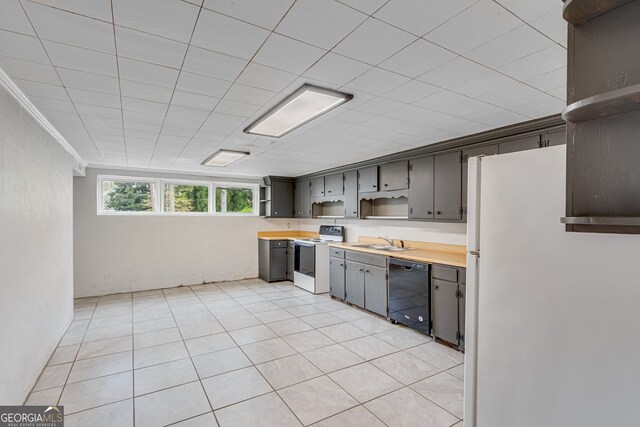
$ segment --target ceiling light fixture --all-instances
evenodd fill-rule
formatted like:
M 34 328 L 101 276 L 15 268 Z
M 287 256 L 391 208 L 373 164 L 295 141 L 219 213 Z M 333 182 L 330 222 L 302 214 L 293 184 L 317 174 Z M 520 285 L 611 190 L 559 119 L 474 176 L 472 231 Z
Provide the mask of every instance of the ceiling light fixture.
M 309 84 L 305 84 L 263 115 L 244 130 L 245 133 L 276 137 L 280 137 L 312 120 L 334 108 L 352 99 L 353 95 L 315 86 Z
M 203 162 L 202 165 L 207 166 L 220 167 L 224 167 L 250 154 L 249 152 L 231 150 L 221 149 L 215 153 Z

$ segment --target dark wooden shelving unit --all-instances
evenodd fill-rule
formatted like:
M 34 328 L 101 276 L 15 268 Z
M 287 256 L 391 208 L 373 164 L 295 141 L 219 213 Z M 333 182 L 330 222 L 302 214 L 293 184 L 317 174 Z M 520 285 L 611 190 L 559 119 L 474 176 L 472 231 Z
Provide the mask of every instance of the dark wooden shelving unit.
M 629 112 L 636 110 L 640 110 L 640 84 L 636 84 L 628 87 L 614 90 L 601 94 L 595 95 L 573 103 L 567 106 L 562 114 L 563 119 L 573 123 L 591 120 Z
M 563 18 L 572 25 L 579 25 L 587 21 L 633 1 L 634 0 L 566 0 L 563 10 Z

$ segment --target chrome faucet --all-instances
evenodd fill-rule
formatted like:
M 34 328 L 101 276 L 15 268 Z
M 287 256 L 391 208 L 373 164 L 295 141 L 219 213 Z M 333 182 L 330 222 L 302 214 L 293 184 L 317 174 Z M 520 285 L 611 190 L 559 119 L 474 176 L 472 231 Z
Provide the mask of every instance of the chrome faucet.
M 385 240 L 390 246 L 394 246 L 394 242 L 393 239 L 391 239 L 386 236 L 382 237 L 378 237 L 381 239 Z

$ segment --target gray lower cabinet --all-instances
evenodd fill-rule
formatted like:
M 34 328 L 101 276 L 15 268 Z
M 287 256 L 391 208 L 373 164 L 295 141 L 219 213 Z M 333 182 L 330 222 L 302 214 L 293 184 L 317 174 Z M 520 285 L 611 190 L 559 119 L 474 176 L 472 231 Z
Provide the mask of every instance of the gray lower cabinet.
M 295 254 L 295 250 L 294 243 L 291 239 L 291 241 L 288 241 L 287 258 L 287 279 L 291 281 L 295 280 L 294 279 L 294 272 Z
M 541 148 L 541 138 L 540 134 L 535 134 L 537 135 L 533 135 L 512 140 L 499 143 L 499 154 L 503 154 L 527 150 Z
M 398 161 L 381 164 L 379 171 L 380 191 L 391 191 L 407 189 L 409 181 L 408 174 L 408 161 L 404 160 L 402 161 Z
M 466 269 L 446 266 L 432 265 L 431 276 L 431 304 L 432 332 L 433 336 L 457 345 L 462 351 L 464 348 L 465 301 L 464 297 L 466 289 Z
M 434 219 L 434 181 L 433 156 L 428 156 L 409 161 L 409 189 L 408 193 L 409 215 L 409 219 L 417 220 L 424 219 Z
M 325 196 L 330 196 L 343 195 L 344 191 L 344 173 L 337 173 L 325 176 L 325 182 L 324 186 Z
M 379 191 L 378 182 L 378 166 L 373 166 L 365 168 L 358 170 L 358 187 L 360 193 L 371 192 L 375 192 Z
M 282 281 L 288 279 L 288 266 L 289 244 L 289 240 L 273 240 L 259 239 L 258 244 L 259 248 L 259 277 L 266 282 Z
M 345 263 L 346 272 L 345 270 L 345 300 L 350 303 L 362 308 L 364 308 L 365 300 L 365 278 L 364 265 L 357 262 L 347 260 Z
M 344 300 L 345 298 L 345 262 L 344 258 L 340 258 L 331 256 L 330 259 L 330 295 L 339 299 Z
M 358 175 L 357 171 L 353 170 L 344 173 L 344 198 L 345 218 L 358 218 Z
M 296 181 L 294 188 L 294 217 L 301 218 L 311 218 L 311 201 L 310 184 L 310 180 L 306 179 L 304 180 Z
M 386 317 L 388 313 L 388 301 L 387 278 L 388 280 L 387 268 L 375 267 L 377 266 L 364 265 L 365 273 L 365 278 L 364 285 L 365 303 L 364 308 L 370 311 Z
M 434 218 L 440 220 L 461 220 L 461 152 L 453 152 L 434 156 Z
M 477 148 L 466 149 L 462 151 L 462 195 L 461 199 L 462 205 L 462 219 L 466 221 L 468 206 L 467 208 L 468 185 L 468 170 L 469 158 L 481 155 L 498 155 L 498 144 L 495 144 Z

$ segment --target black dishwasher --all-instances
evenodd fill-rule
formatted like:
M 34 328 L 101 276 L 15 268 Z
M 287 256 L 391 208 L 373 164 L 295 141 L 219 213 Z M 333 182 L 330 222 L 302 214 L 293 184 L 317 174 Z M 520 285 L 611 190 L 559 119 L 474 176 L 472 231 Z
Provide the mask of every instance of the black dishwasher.
M 427 334 L 431 333 L 429 270 L 429 264 L 419 263 L 392 258 L 389 262 L 389 280 L 388 284 L 389 290 L 389 319 L 401 323 Z

